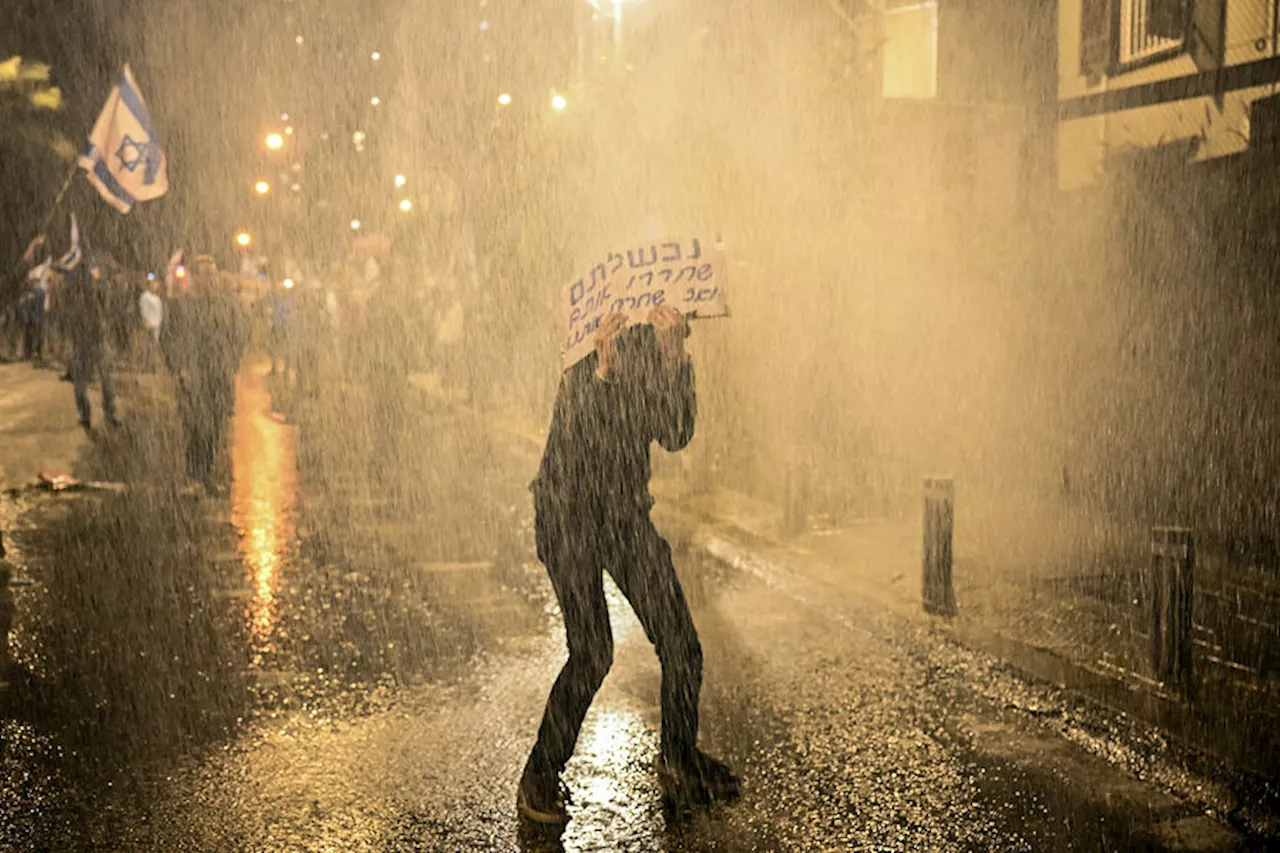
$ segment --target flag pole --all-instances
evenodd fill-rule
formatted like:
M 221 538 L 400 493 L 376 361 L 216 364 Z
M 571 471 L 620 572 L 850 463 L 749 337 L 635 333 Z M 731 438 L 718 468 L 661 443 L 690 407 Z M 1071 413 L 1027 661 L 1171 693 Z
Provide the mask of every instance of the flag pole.
M 28 250 L 32 242 L 41 235 L 45 234 L 64 198 L 73 180 L 79 165 L 77 161 L 73 159 L 72 163 L 57 194 L 48 211 L 42 220 L 36 236 L 28 245 Z M 24 253 L 15 266 L 9 277 L 17 277 L 21 275 L 22 267 L 27 263 L 24 249 Z
M 57 194 L 48 212 L 44 218 L 37 234 L 42 234 L 46 231 L 69 188 L 79 167 L 78 162 L 74 159 Z

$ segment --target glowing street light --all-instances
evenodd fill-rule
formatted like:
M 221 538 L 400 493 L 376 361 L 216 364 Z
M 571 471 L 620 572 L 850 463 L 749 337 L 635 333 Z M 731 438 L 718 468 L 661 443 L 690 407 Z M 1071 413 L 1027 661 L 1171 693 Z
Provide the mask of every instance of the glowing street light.
M 380 98 L 377 96 L 373 96 L 370 100 L 371 106 L 378 106 L 380 103 Z
M 350 224 L 351 229 L 354 231 L 358 231 L 361 227 L 361 223 L 359 219 L 353 219 Z
M 284 127 L 284 135 L 291 135 L 294 133 L 294 129 L 291 125 Z
M 404 187 L 407 181 L 406 176 L 402 174 L 397 174 L 394 180 L 396 188 L 400 188 Z
M 399 202 L 399 207 L 400 211 L 406 213 L 410 212 L 413 206 L 411 200 L 407 199 L 404 199 Z
M 265 137 L 264 142 L 267 148 L 271 150 L 280 150 L 284 144 L 284 138 L 279 132 L 270 132 Z
M 291 289 L 295 286 L 295 281 L 291 278 L 287 278 L 283 280 L 282 284 L 285 289 Z
M 242 248 L 247 248 L 252 244 L 253 240 L 251 235 L 248 231 L 242 230 L 235 234 L 235 242 Z
M 563 112 L 567 106 L 567 98 L 563 95 L 559 93 L 553 93 L 551 100 L 552 109 L 558 112 Z
M 375 51 L 371 53 L 371 60 L 375 62 L 379 61 L 381 59 L 381 55 L 379 51 Z
M 497 95 L 497 103 L 502 106 L 509 106 L 512 102 L 512 97 L 510 93 L 504 92 Z
M 271 188 L 270 184 L 264 180 L 260 180 L 255 183 L 254 188 L 255 192 L 259 195 L 266 195 L 270 192 Z

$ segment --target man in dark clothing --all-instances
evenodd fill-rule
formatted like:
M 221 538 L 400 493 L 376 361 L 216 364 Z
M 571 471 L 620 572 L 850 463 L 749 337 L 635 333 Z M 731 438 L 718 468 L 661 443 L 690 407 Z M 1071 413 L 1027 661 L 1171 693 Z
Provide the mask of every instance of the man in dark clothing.
M 232 294 L 219 286 L 217 266 L 209 256 L 198 256 L 194 275 L 179 279 L 181 290 L 166 307 L 166 316 L 161 328 L 161 346 L 168 369 L 178 379 L 178 408 L 184 431 L 188 474 L 211 494 L 218 490 L 215 475 L 216 462 L 235 403 L 235 381 L 247 335 L 247 327 L 239 305 Z
M 626 329 L 626 318 L 619 314 L 604 319 L 596 337 L 596 351 L 566 372 L 561 381 L 546 449 L 533 487 L 537 552 L 548 571 L 564 617 L 569 657 L 551 689 L 537 739 L 521 779 L 517 800 L 519 813 L 536 822 L 559 825 L 568 820 L 559 777 L 572 753 L 586 711 L 612 663 L 613 647 L 601 569 L 607 570 L 634 609 L 660 660 L 662 721 L 659 778 L 667 795 L 681 805 L 737 796 L 738 782 L 726 766 L 696 748 L 703 653 L 672 561 L 671 548 L 650 522 L 650 445 L 654 440 L 673 453 L 685 447 L 693 435 L 696 405 L 693 369 L 683 346 L 688 329 L 682 317 L 668 306 L 651 312 L 648 324 Z
M 80 425 L 87 430 L 91 428 L 91 410 L 87 387 L 97 373 L 100 381 L 105 419 L 112 426 L 117 425 L 114 388 L 104 322 L 104 305 L 100 268 L 81 265 L 66 272 L 66 277 L 62 286 L 65 296 L 63 307 L 67 332 L 71 343 L 71 357 L 67 368 L 71 378 Z

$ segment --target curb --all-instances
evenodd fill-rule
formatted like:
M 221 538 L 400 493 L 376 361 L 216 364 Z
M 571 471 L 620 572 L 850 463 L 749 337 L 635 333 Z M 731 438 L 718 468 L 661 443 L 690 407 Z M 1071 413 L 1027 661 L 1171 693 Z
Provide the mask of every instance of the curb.
M 1096 825 L 1101 849 L 1218 852 L 1263 849 L 1260 844 L 1209 814 L 1204 809 L 1139 778 L 1049 728 L 1007 719 L 973 718 L 957 732 L 977 763 L 992 762 L 1011 768 L 1079 826 Z M 677 525 L 685 545 L 729 570 L 746 573 L 843 629 L 869 637 L 875 636 L 837 601 L 798 573 L 758 552 L 762 549 L 735 541 L 735 530 L 722 524 L 701 522 L 683 505 L 669 509 L 666 516 Z M 869 591 L 865 598 L 869 605 L 908 625 L 932 625 L 957 644 L 1005 663 L 1020 673 L 1081 695 L 1080 690 L 1054 677 L 1051 661 L 1039 666 L 1024 666 L 1010 658 L 1034 659 L 1032 655 L 1009 654 L 1011 640 L 982 634 L 971 626 L 939 625 L 938 619 L 904 612 L 899 601 Z M 787 551 L 786 547 L 771 543 L 776 550 Z M 1025 647 L 1043 657 L 1049 654 Z M 1096 681 L 1104 676 L 1090 674 Z

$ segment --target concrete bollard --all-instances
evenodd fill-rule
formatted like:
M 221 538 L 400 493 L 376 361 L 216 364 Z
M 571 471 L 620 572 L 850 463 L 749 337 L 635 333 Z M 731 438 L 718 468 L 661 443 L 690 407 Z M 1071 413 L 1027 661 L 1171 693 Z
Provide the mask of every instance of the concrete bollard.
M 1194 584 L 1194 539 L 1191 529 L 1178 527 L 1155 527 L 1152 539 L 1152 564 L 1148 591 L 1152 609 L 1151 638 L 1152 664 L 1157 679 L 1180 690 L 1186 695 L 1191 695 L 1193 621 L 1192 608 Z
M 954 616 L 957 611 L 952 579 L 953 554 L 954 483 L 949 477 L 928 477 L 924 481 L 923 570 L 922 598 L 925 611 L 935 615 Z

